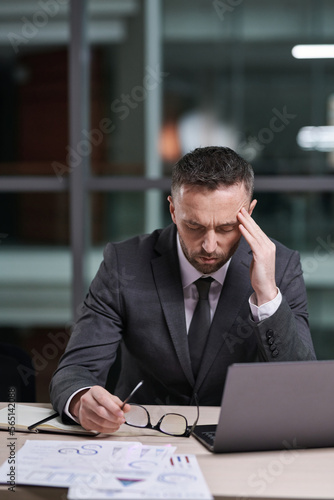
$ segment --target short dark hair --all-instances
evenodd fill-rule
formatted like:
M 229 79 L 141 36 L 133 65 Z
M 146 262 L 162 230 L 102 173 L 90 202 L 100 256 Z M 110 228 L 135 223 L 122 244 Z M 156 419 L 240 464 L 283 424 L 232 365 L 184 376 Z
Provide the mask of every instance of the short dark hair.
M 252 198 L 254 186 L 254 173 L 251 165 L 234 151 L 227 147 L 210 146 L 210 147 L 197 148 L 183 156 L 174 166 L 172 172 L 172 182 L 171 191 L 173 196 L 176 192 L 183 185 L 201 186 L 211 190 L 217 189 L 221 186 L 230 186 L 240 183 L 244 183 L 246 190 Z

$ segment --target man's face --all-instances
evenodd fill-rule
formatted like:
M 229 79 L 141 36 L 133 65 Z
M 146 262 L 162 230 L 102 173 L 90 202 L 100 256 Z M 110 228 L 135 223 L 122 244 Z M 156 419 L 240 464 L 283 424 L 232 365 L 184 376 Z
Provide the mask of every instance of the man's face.
M 176 224 L 182 249 L 189 262 L 201 273 L 208 274 L 215 272 L 227 262 L 237 249 L 241 237 L 237 215 L 243 206 L 251 215 L 257 200 L 250 201 L 249 195 L 245 189 L 244 184 L 238 184 L 213 190 L 196 186 L 183 185 L 176 193 L 173 198 L 169 195 L 170 210 L 172 221 Z

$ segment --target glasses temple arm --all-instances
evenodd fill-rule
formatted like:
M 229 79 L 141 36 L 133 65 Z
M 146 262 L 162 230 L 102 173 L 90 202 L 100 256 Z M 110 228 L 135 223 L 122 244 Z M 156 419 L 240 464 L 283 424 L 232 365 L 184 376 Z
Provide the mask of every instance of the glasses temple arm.
M 199 406 L 197 394 L 195 392 L 194 397 L 197 408 L 197 416 L 195 421 L 191 427 L 188 431 L 188 435 L 189 437 L 192 433 L 195 427 L 196 426 L 199 419 Z

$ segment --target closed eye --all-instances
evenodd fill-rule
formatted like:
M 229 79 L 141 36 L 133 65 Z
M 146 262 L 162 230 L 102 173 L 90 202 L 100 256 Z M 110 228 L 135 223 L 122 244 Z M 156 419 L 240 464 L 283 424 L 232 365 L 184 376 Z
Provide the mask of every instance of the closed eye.
M 198 225 L 187 224 L 187 228 L 190 230 L 194 231 L 198 231 L 203 229 L 203 227 Z
M 231 232 L 236 229 L 237 225 L 238 224 L 235 224 L 231 225 L 224 225 L 217 228 L 218 233 L 219 232 L 226 233 Z

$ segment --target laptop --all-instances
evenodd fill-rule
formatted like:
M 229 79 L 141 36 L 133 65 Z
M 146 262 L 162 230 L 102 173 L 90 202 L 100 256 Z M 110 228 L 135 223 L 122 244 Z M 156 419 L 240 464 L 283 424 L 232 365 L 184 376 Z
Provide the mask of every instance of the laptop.
M 197 425 L 192 434 L 213 453 L 258 451 L 290 449 L 334 447 L 334 360 L 324 361 L 270 362 L 266 363 L 234 364 L 229 367 L 222 399 L 218 425 Z

